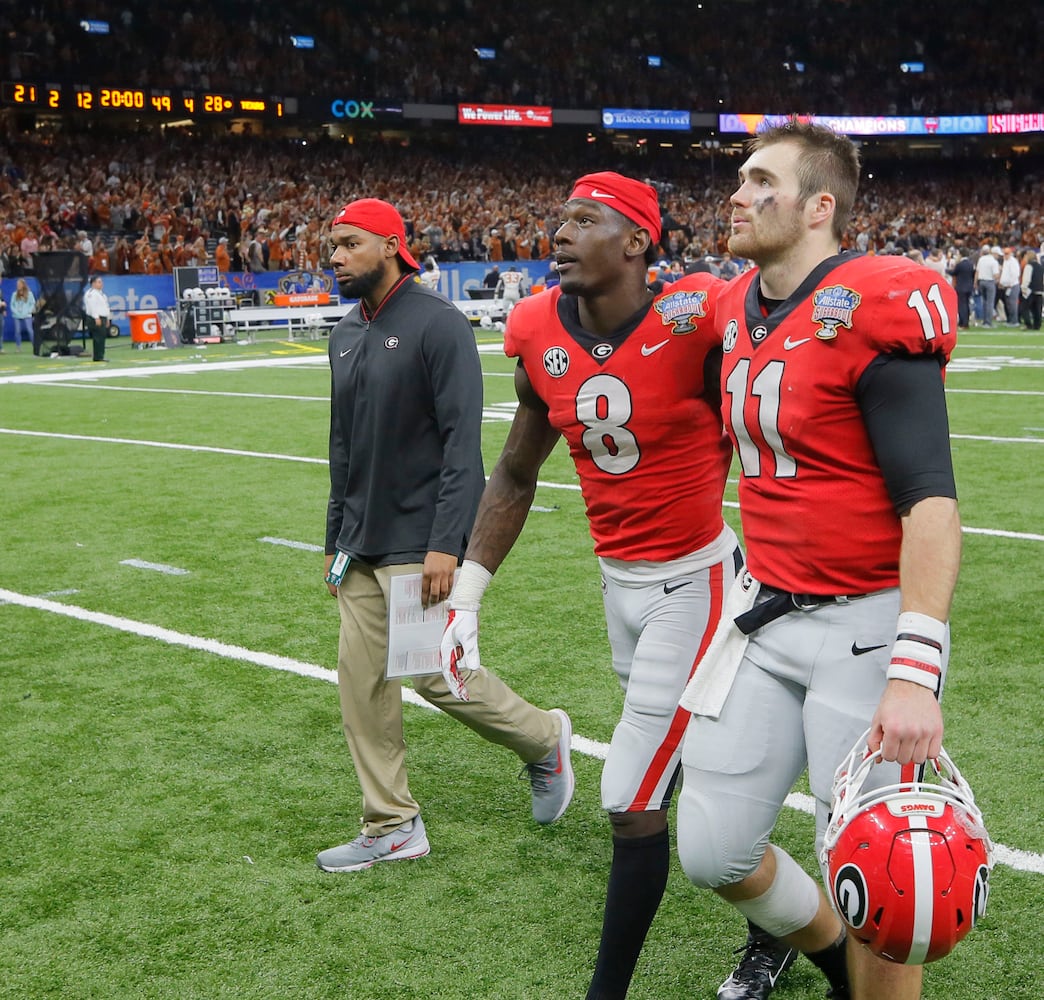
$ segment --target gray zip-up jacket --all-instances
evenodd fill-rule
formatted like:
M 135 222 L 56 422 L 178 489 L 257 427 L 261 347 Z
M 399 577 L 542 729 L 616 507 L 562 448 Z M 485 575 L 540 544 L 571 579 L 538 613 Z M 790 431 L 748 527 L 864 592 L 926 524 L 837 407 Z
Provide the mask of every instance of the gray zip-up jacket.
M 421 563 L 429 550 L 463 556 L 485 482 L 480 445 L 482 410 L 482 376 L 474 334 L 469 321 L 450 301 L 418 284 L 411 273 L 392 289 L 371 317 L 362 302 L 338 323 L 330 334 L 331 404 L 329 451 L 331 489 L 328 507 L 325 547 L 328 555 L 338 549 L 372 566 Z

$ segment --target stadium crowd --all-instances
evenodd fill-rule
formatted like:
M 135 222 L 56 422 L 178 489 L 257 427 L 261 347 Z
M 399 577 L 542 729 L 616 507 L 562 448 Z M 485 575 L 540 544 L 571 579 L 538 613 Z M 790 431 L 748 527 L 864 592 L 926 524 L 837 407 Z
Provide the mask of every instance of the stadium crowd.
M 562 188 L 584 169 L 610 167 L 645 176 L 660 189 L 665 218 L 660 254 L 670 260 L 723 254 L 736 165 L 732 157 L 641 159 L 579 143 L 542 144 L 499 136 L 494 156 L 482 142 L 349 144 L 328 139 L 306 145 L 294 140 L 231 136 L 219 139 L 171 133 L 98 136 L 93 133 L 0 136 L 0 266 L 6 276 L 31 272 L 34 251 L 77 247 L 92 257 L 92 270 L 117 274 L 169 272 L 172 267 L 210 262 L 230 271 L 313 269 L 326 265 L 325 227 L 337 206 L 358 196 L 380 197 L 395 203 L 406 219 L 411 251 L 418 259 L 511 261 L 548 258 L 559 214 Z M 971 171 L 964 163 L 909 161 L 868 166 L 846 242 L 855 249 L 886 253 L 994 245 L 1037 249 L 1044 239 L 1044 174 L 1012 171 L 1010 162 L 984 159 Z
M 366 0 L 348 5 L 323 5 L 311 0 L 285 0 L 277 5 L 258 5 L 246 0 L 193 0 L 169 6 L 137 0 L 97 0 L 86 14 L 67 0 L 29 0 L 0 10 L 0 29 L 9 41 L 5 78 L 163 87 L 191 86 L 279 96 L 355 96 L 386 101 L 453 103 L 463 100 L 583 108 L 614 106 L 765 112 L 782 108 L 822 113 L 958 114 L 1042 110 L 1044 87 L 1037 64 L 1043 26 L 1028 7 L 978 0 L 929 0 L 891 6 L 885 18 L 877 5 L 841 0 L 705 3 L 677 13 L 609 0 L 592 17 L 590 5 L 572 0 L 545 7 L 476 0 L 439 0 L 423 5 Z M 107 22 L 108 34 L 84 34 L 81 17 Z M 315 48 L 293 48 L 290 35 L 314 37 Z M 478 49 L 493 50 L 494 58 L 479 59 Z M 923 62 L 924 73 L 901 70 Z

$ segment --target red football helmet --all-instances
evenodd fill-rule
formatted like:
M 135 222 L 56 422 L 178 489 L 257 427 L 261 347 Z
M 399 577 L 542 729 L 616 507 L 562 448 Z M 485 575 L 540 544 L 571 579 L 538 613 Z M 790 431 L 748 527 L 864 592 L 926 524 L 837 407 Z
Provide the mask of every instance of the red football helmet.
M 827 873 L 831 900 L 851 933 L 879 956 L 897 963 L 919 965 L 946 956 L 985 912 L 994 850 L 971 790 L 944 750 L 931 764 L 939 783 L 915 781 L 862 791 L 873 768 L 882 762 L 880 751 L 870 754 L 866 746 L 866 733 L 835 774 L 832 811 L 821 856 Z

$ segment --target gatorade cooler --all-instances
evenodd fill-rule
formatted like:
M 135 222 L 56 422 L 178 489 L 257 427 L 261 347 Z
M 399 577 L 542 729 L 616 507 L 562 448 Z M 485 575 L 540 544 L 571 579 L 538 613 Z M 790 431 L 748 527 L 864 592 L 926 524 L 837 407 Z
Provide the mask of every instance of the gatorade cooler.
M 162 337 L 158 314 L 154 312 L 144 311 L 128 311 L 132 347 L 142 348 L 161 343 Z

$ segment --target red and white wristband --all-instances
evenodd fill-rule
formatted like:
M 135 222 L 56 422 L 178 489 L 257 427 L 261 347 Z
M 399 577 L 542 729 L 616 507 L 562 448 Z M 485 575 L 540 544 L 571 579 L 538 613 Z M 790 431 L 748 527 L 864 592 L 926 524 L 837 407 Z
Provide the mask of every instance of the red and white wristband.
M 892 649 L 891 660 L 886 673 L 888 679 L 900 679 L 918 684 L 938 693 L 942 677 L 942 656 L 946 632 L 946 623 L 918 612 L 903 612 L 898 617 L 896 641 Z

